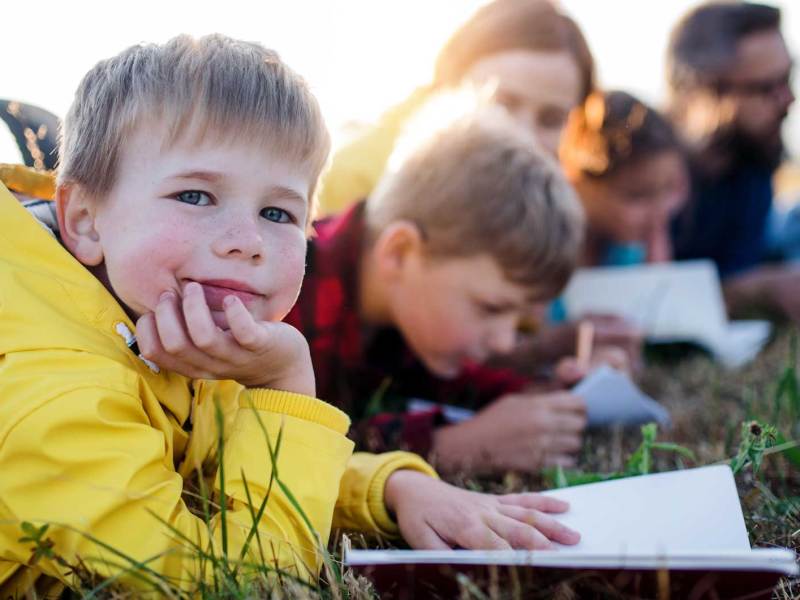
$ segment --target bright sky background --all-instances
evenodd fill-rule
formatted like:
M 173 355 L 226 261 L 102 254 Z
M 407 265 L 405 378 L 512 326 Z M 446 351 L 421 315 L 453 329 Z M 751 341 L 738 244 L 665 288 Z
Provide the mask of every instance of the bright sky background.
M 262 43 L 279 51 L 285 60 L 309 81 L 320 101 L 335 136 L 348 121 L 367 122 L 431 77 L 434 58 L 451 31 L 486 0 L 194 0 L 134 0 L 97 2 L 85 0 L 5 0 L 2 9 L 3 28 L 0 32 L 0 97 L 34 103 L 62 116 L 81 77 L 95 62 L 137 42 L 162 42 L 178 33 L 202 34 L 216 32 Z M 698 3 L 693 0 L 562 0 L 561 4 L 582 26 L 599 66 L 601 83 L 607 87 L 627 89 L 656 104 L 663 98 L 663 55 L 670 27 L 690 7 Z M 794 53 L 800 52 L 800 1 L 782 0 L 774 2 L 784 9 L 784 32 Z M 800 115 L 790 117 L 787 140 L 796 153 L 800 152 Z M 19 154 L 6 135 L 0 135 L 0 161 L 19 161 Z

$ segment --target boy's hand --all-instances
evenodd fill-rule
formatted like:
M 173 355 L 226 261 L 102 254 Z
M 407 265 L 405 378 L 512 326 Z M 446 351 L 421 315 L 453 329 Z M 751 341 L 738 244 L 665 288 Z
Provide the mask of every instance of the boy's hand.
M 555 366 L 555 376 L 558 389 L 571 388 L 579 382 L 590 373 L 602 365 L 607 365 L 632 377 L 632 371 L 628 355 L 623 349 L 615 346 L 596 346 L 593 350 L 588 366 L 582 366 L 575 357 L 564 357 Z
M 644 334 L 642 330 L 624 318 L 608 314 L 586 314 L 580 320 L 590 322 L 594 327 L 594 337 L 595 347 L 592 354 L 603 348 L 618 348 L 614 352 L 624 351 L 628 371 L 637 372 L 641 369 Z M 555 361 L 562 357 L 572 355 L 576 352 L 576 343 L 578 323 L 572 322 L 545 327 L 528 341 L 527 348 L 523 348 L 518 351 L 519 356 L 515 360 L 514 365 L 535 364 L 548 361 Z M 607 363 L 611 360 L 606 358 Z
M 567 502 L 534 493 L 499 495 L 485 494 L 463 490 L 415 471 L 399 470 L 390 476 L 385 485 L 385 499 L 388 509 L 395 513 L 402 536 L 415 549 L 448 549 L 454 547 L 469 549 L 512 549 L 544 550 L 554 548 L 553 542 L 570 545 L 577 544 L 581 535 L 560 523 L 547 513 L 564 513 L 568 508 Z
M 594 326 L 594 338 L 598 347 L 614 347 L 622 349 L 627 355 L 629 369 L 634 373 L 640 371 L 643 365 L 642 356 L 644 340 L 644 333 L 640 328 L 624 318 L 616 315 L 606 314 L 588 314 L 582 319 L 590 321 Z
M 144 315 L 137 320 L 136 331 L 139 348 L 143 356 L 163 368 L 196 379 L 232 379 L 248 387 L 265 387 L 315 396 L 315 381 L 307 342 L 299 331 L 286 323 L 256 322 L 239 298 L 232 296 L 226 299 L 224 310 L 230 329 L 225 332 L 215 324 L 200 284 L 188 283 L 181 300 L 172 291 L 162 294 L 155 311 Z
M 583 399 L 568 392 L 554 392 L 542 394 L 521 393 L 502 396 L 466 422 L 439 428 L 435 433 L 433 451 L 437 465 L 444 471 L 455 472 L 464 469 L 475 472 L 504 472 L 508 470 L 535 472 L 545 466 L 559 465 L 569 467 L 575 464 L 574 454 L 581 448 L 583 431 L 586 425 L 586 407 Z

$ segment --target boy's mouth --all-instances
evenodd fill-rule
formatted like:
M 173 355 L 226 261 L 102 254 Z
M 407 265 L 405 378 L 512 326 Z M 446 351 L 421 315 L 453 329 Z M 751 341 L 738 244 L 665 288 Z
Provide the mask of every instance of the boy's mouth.
M 211 310 L 224 311 L 223 301 L 228 296 L 236 296 L 246 305 L 264 297 L 245 283 L 234 280 L 229 280 L 208 280 L 196 281 L 201 285 L 208 305 Z

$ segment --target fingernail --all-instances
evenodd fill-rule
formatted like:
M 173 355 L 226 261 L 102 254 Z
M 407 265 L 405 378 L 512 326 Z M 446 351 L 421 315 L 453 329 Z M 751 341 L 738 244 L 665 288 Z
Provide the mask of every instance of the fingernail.
M 196 282 L 190 282 L 185 285 L 184 290 L 184 294 L 195 294 L 202 290 L 200 284 Z
M 159 298 L 159 303 L 161 302 L 165 302 L 170 301 L 173 297 L 174 299 L 174 293 L 171 291 L 163 291 Z
M 229 308 L 233 306 L 236 302 L 236 297 L 231 295 L 225 297 L 223 301 L 223 305 L 225 308 Z

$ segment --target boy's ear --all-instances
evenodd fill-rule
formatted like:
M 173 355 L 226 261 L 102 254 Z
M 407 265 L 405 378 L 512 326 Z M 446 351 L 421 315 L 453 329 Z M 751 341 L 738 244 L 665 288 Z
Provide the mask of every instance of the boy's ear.
M 95 204 L 93 199 L 79 184 L 71 183 L 66 183 L 58 186 L 56 190 L 56 203 L 59 228 L 62 241 L 73 256 L 86 266 L 96 266 L 102 263 L 104 257 L 100 237 L 95 228 Z
M 418 226 L 412 222 L 403 220 L 394 222 L 387 226 L 380 234 L 374 245 L 374 253 L 379 270 L 390 277 L 399 274 L 408 263 L 410 259 L 417 259 L 421 256 L 424 249 L 424 239 Z

